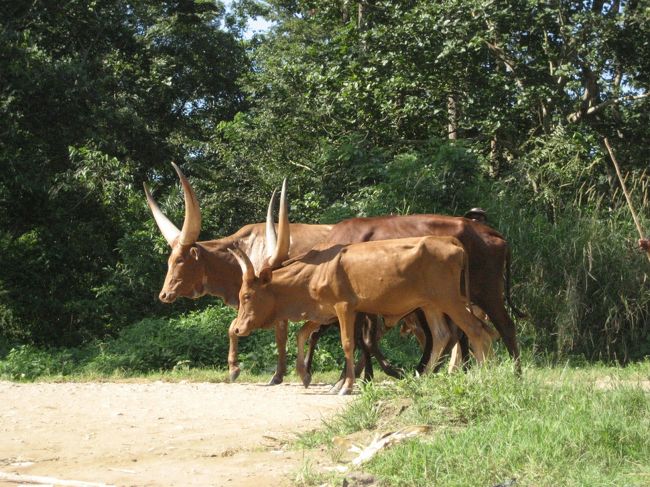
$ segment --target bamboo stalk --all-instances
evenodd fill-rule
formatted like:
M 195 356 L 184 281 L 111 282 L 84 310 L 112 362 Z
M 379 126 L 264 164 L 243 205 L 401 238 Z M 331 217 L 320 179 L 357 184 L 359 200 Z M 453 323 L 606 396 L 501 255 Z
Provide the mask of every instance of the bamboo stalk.
M 645 237 L 639 220 L 632 203 L 631 198 L 628 192 L 619 166 L 613 151 L 606 136 L 604 139 L 604 143 L 608 151 L 610 157 L 613 163 L 622 188 L 624 194 L 629 208 L 631 213 L 639 235 L 640 239 L 644 239 Z M 647 252 L 646 254 L 650 262 L 650 252 Z

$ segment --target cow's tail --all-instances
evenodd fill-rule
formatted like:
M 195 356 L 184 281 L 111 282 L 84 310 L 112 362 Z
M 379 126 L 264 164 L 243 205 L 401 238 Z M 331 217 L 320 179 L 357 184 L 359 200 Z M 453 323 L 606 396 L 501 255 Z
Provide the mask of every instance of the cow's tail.
M 463 259 L 462 265 L 463 267 L 464 290 L 464 294 L 466 299 L 466 306 L 469 311 L 474 314 L 471 301 L 470 290 L 469 262 L 467 252 L 461 244 Z
M 524 318 L 528 315 L 517 308 L 516 308 L 512 302 L 510 291 L 511 264 L 511 250 L 508 244 L 506 253 L 505 284 L 505 294 L 506 300 L 512 311 L 514 315 L 518 318 Z

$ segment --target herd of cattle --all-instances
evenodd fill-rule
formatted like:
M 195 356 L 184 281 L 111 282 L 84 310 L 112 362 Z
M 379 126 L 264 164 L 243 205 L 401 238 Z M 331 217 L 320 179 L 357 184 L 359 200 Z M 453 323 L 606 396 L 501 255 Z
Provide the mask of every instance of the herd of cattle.
M 238 337 L 249 335 L 254 329 L 274 327 L 278 353 L 278 364 L 270 384 L 280 384 L 286 371 L 287 320 L 308 322 L 298 332 L 297 371 L 306 387 L 311 381 L 311 359 L 319 336 L 327 326 L 339 326 L 346 364 L 337 389 L 341 395 L 352 392 L 355 376 L 364 367 L 367 376 L 373 376 L 369 358 L 374 354 L 383 370 L 392 375 L 400 375 L 383 357 L 377 343 L 384 330 L 403 320 L 402 329 L 415 333 L 424 351 L 417 370 L 422 372 L 437 368 L 444 354 L 451 352 L 453 365 L 468 359 L 468 341 L 477 363 L 483 362 L 495 336 L 500 336 L 519 370 L 519 353 L 515 325 L 505 308 L 505 298 L 515 313 L 520 314 L 509 301 L 510 250 L 504 237 L 485 223 L 479 212 L 461 217 L 434 215 L 387 216 L 349 219 L 334 225 L 289 224 L 285 181 L 280 198 L 279 224 L 273 222 L 275 192 L 269 205 L 266 223 L 246 225 L 233 235 L 221 239 L 197 242 L 201 226 L 201 212 L 195 193 L 179 167 L 173 164 L 182 184 L 185 203 L 185 217 L 181 231 L 161 212 L 145 184 L 147 201 L 159 228 L 171 248 L 165 281 L 159 299 L 169 304 L 179 297 L 197 298 L 206 294 L 220 297 L 229 305 L 239 309 L 229 329 L 230 346 L 228 360 L 231 381 L 239 375 L 237 355 Z M 354 347 L 360 347 L 362 355 L 355 372 Z M 485 324 L 485 317 L 491 321 L 497 333 Z M 303 352 L 308 339 L 309 345 L 307 358 Z

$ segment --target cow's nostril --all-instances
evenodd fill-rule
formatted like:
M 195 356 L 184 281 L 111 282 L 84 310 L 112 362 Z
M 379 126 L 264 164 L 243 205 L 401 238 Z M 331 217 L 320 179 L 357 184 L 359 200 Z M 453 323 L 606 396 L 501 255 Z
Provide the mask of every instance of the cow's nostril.
M 174 301 L 176 297 L 176 293 L 172 292 L 160 292 L 159 297 L 160 301 L 167 303 L 170 303 Z

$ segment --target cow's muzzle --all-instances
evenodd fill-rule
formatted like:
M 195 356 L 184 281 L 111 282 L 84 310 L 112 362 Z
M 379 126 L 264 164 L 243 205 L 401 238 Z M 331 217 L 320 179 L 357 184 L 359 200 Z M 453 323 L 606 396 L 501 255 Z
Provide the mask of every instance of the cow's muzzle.
M 167 303 L 171 303 L 174 302 L 177 296 L 175 292 L 171 291 L 167 292 L 163 290 L 163 291 L 160 292 L 159 297 L 160 301 Z
M 238 336 L 248 336 L 250 333 L 250 328 L 244 324 L 243 326 L 238 323 L 234 326 L 233 332 Z

